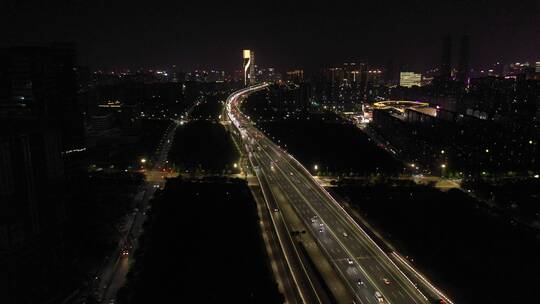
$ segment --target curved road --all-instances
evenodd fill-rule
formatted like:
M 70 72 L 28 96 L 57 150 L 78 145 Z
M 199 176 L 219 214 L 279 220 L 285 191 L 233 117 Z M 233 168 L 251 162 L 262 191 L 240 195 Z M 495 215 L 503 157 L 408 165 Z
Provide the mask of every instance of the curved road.
M 262 84 L 239 91 L 231 95 L 227 101 L 227 111 L 230 120 L 239 131 L 250 157 L 255 165 L 255 174 L 263 176 L 271 185 L 279 188 L 310 230 L 322 251 L 353 295 L 355 303 L 428 303 L 427 299 L 387 255 L 330 195 L 327 191 L 318 184 L 307 170 L 295 159 L 270 140 L 253 125 L 249 118 L 240 112 L 238 107 L 245 95 L 266 88 L 268 84 Z

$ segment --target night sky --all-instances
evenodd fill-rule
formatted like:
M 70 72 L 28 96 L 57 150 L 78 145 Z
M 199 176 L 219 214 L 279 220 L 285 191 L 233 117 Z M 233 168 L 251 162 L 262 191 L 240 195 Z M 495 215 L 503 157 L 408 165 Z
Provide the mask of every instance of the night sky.
M 373 65 L 382 65 L 391 60 L 419 70 L 437 66 L 440 59 L 441 36 L 452 33 L 456 53 L 460 34 L 471 34 L 471 62 L 473 67 L 488 64 L 499 60 L 504 62 L 534 60 L 540 59 L 540 4 L 536 1 L 443 1 L 369 1 L 328 1 L 327 6 L 312 1 L 255 1 L 250 2 L 230 1 L 164 1 L 160 0 L 142 1 L 91 1 L 81 0 L 47 1 L 3 0 L 0 4 L 0 46 L 33 45 L 56 41 L 72 41 L 78 44 L 80 64 L 96 68 L 168 67 L 173 64 L 185 69 L 203 68 L 238 69 L 241 64 L 241 48 L 255 49 L 257 63 L 261 66 L 272 66 L 280 68 L 315 68 L 349 61 L 368 62 Z

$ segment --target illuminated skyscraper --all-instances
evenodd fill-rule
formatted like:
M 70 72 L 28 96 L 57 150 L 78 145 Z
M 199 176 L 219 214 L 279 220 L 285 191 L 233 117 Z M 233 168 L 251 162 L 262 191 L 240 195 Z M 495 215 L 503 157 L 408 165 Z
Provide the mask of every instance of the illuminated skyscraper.
M 247 86 L 252 84 L 255 83 L 255 56 L 253 51 L 249 50 L 243 50 L 243 64 L 244 80 L 244 84 Z
M 250 79 L 250 84 L 254 84 L 256 81 L 256 68 L 255 55 L 253 51 L 251 51 L 250 54 L 250 58 L 251 64 L 249 73 Z

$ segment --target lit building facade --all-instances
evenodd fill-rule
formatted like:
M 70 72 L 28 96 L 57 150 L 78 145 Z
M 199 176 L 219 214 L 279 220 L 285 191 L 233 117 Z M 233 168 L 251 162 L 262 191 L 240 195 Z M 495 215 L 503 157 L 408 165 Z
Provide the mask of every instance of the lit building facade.
M 413 86 L 421 86 L 422 79 L 422 75 L 418 73 L 410 72 L 400 72 L 400 86 L 409 88 Z
M 244 80 L 244 84 L 247 86 L 255 83 L 255 55 L 253 51 L 249 50 L 243 50 L 243 66 Z
M 304 80 L 304 71 L 299 69 L 299 70 L 286 71 L 286 80 L 290 82 L 296 83 L 298 84 L 303 82 Z

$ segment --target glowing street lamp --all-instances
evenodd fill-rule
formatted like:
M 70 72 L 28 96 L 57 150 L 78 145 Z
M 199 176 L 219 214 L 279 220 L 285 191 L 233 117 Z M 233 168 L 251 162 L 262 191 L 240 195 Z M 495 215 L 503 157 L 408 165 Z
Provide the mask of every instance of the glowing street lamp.
M 318 166 L 316 163 L 314 166 L 314 170 L 318 170 Z
M 235 162 L 233 165 L 234 168 L 237 168 L 238 166 L 237 162 L 236 164 Z
M 441 164 L 441 168 L 443 169 L 446 168 L 446 164 Z
M 140 164 L 145 164 L 147 162 L 146 158 L 141 158 L 140 162 L 142 163 Z

